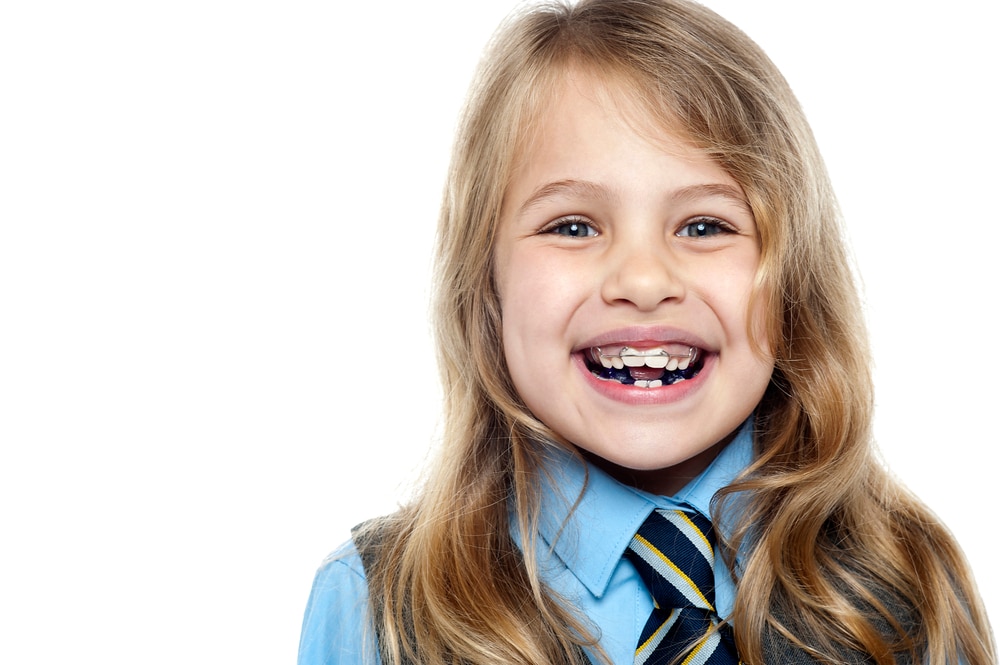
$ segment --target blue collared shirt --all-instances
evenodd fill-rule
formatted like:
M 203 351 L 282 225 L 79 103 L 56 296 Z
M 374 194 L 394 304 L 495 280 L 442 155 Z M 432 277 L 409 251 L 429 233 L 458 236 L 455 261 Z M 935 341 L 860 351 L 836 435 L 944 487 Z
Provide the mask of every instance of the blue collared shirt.
M 622 484 L 600 470 L 565 451 L 554 450 L 542 475 L 542 512 L 537 549 L 540 573 L 544 582 L 588 621 L 602 648 L 614 663 L 631 663 L 640 633 L 652 609 L 652 599 L 632 565 L 621 556 L 644 519 L 656 508 L 692 508 L 710 517 L 710 500 L 719 489 L 731 483 L 753 458 L 750 422 L 700 475 L 672 497 L 657 496 Z M 299 665 L 353 665 L 378 662 L 366 609 L 367 589 L 360 558 L 352 543 L 347 543 L 325 560 L 317 573 L 305 614 L 299 652 Z M 716 605 L 719 615 L 725 618 L 732 610 L 736 589 L 721 557 L 716 557 Z M 575 511 L 571 508 L 579 496 L 581 500 Z

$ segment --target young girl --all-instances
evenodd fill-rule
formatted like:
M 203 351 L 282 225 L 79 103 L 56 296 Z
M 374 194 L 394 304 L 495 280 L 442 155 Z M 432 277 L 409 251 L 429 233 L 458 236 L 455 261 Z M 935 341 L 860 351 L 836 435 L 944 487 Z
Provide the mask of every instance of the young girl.
M 584 0 L 577 5 L 536 7 L 512 19 L 499 33 L 479 75 L 459 133 L 439 230 L 436 316 L 439 359 L 446 393 L 444 447 L 418 498 L 394 515 L 368 522 L 318 572 L 304 622 L 299 664 L 330 663 L 877 663 L 992 663 L 996 655 L 989 624 L 961 551 L 933 515 L 888 476 L 871 451 L 872 392 L 867 343 L 830 186 L 810 130 L 782 76 L 753 42 L 709 10 L 684 0 Z

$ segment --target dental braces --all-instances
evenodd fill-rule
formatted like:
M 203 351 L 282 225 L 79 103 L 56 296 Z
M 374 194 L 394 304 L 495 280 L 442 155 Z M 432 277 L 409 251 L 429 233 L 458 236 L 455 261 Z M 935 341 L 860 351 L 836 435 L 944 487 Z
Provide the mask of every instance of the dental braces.
M 617 367 L 616 359 L 625 367 L 651 366 L 649 367 L 676 369 L 678 365 L 686 361 L 685 367 L 695 363 L 698 357 L 699 351 L 697 347 L 689 347 L 687 354 L 677 353 L 671 353 L 661 347 L 644 351 L 632 348 L 624 345 L 617 354 L 607 353 L 600 347 L 592 347 L 591 352 L 591 357 L 594 362 L 605 366 L 609 363 Z M 675 365 L 672 361 L 676 361 Z

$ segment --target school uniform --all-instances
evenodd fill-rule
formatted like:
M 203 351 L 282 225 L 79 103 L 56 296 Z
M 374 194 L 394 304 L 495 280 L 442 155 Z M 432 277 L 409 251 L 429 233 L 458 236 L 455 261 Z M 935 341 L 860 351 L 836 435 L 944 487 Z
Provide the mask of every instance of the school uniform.
M 653 608 L 652 598 L 632 564 L 622 556 L 639 527 L 655 508 L 693 510 L 710 517 L 710 500 L 719 489 L 731 483 L 753 458 L 750 421 L 701 474 L 672 497 L 657 496 L 625 485 L 565 451 L 554 449 L 541 476 L 542 517 L 537 548 L 540 574 L 545 584 L 580 612 L 614 664 L 632 664 L 639 636 Z M 325 561 L 317 573 L 305 615 L 299 653 L 299 665 L 353 665 L 379 662 L 371 647 L 371 631 L 366 612 L 367 593 L 362 562 L 353 544 L 349 542 Z M 736 588 L 720 555 L 715 562 L 715 606 L 719 616 L 725 618 L 732 612 Z M 815 662 L 783 640 L 770 635 L 764 642 L 771 656 L 767 661 L 784 665 Z M 724 523 L 715 525 L 724 534 L 731 525 Z M 865 662 L 864 658 L 847 657 L 844 662 Z M 571 508 L 584 490 L 575 511 Z M 516 529 L 511 532 L 517 542 Z

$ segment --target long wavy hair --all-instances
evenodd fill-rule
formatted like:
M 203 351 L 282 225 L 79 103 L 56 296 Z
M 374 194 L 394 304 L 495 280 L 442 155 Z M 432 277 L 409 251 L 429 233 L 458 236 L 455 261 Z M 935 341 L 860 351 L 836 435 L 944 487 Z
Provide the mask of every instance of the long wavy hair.
M 733 624 L 741 656 L 746 663 L 764 663 L 764 641 L 775 634 L 825 662 L 836 663 L 845 649 L 867 654 L 877 665 L 888 665 L 901 656 L 915 663 L 993 663 L 995 650 L 989 625 L 967 565 L 952 537 L 927 509 L 893 481 L 873 455 L 871 363 L 859 300 L 844 246 L 837 205 L 811 130 L 784 78 L 754 42 L 710 10 L 686 0 L 584 0 L 575 5 L 543 4 L 515 13 L 494 37 L 471 91 L 456 142 L 438 229 L 435 317 L 445 413 L 441 454 L 413 503 L 369 527 L 378 553 L 367 574 L 383 658 L 391 662 L 551 664 L 581 661 L 583 647 L 604 658 L 586 622 L 547 590 L 534 566 L 538 515 L 537 478 L 545 446 L 560 438 L 529 412 L 511 384 L 501 342 L 501 308 L 494 279 L 493 250 L 505 190 L 514 164 L 550 94 L 569 67 L 581 67 L 631 95 L 651 117 L 684 137 L 725 169 L 745 191 L 760 234 L 761 258 L 754 296 L 765 303 L 767 342 L 777 359 L 773 379 L 755 415 L 755 461 L 737 482 L 719 493 L 714 509 L 736 510 L 741 519 L 722 549 L 739 579 Z M 511 539 L 511 514 L 521 535 L 521 549 Z

